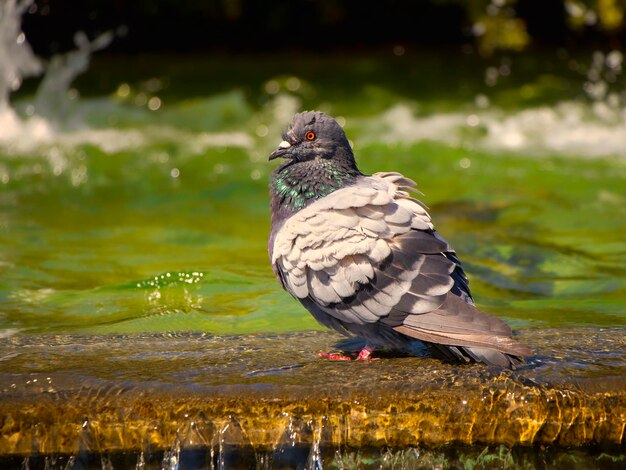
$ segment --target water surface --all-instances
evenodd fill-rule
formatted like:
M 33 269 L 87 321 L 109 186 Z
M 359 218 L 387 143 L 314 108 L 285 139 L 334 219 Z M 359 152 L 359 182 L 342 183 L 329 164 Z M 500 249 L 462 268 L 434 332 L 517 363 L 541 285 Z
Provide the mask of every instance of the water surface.
M 625 213 L 626 152 L 623 108 L 610 108 L 612 115 L 596 113 L 598 104 L 586 101 L 567 67 L 550 75 L 520 72 L 492 89 L 483 84 L 480 67 L 465 69 L 467 58 L 444 63 L 431 55 L 390 60 L 358 58 L 344 65 L 341 58 L 279 61 L 141 60 L 131 69 L 124 60 L 100 59 L 76 87 L 84 90 L 82 98 L 70 101 L 68 115 L 53 122 L 28 116 L 28 88 L 16 106 L 22 117 L 0 135 L 0 326 L 4 335 L 47 332 L 118 333 L 192 330 L 220 334 L 299 331 L 319 328 L 306 311 L 284 293 L 272 276 L 265 249 L 269 224 L 267 180 L 274 165 L 266 160 L 294 112 L 317 107 L 341 118 L 363 172 L 397 170 L 416 180 L 439 231 L 451 241 L 467 268 L 478 305 L 519 328 L 626 326 Z M 319 70 L 334 69 L 333 80 Z M 548 61 L 537 57 L 535 66 L 544 66 Z
M 586 53 L 574 58 L 551 53 L 486 61 L 455 54 L 217 58 L 197 57 L 100 57 L 70 91 L 56 115 L 37 115 L 32 83 L 25 83 L 11 110 L 0 112 L 0 406 L 6 410 L 0 441 L 3 450 L 0 465 L 16 468 L 178 468 L 234 468 L 296 466 L 340 468 L 467 468 L 496 466 L 507 468 L 619 468 L 623 461 L 626 300 L 626 99 L 617 87 L 604 100 L 583 94 Z M 304 109 L 320 109 L 336 116 L 345 128 L 363 172 L 399 171 L 417 181 L 438 230 L 452 243 L 464 263 L 479 307 L 508 321 L 535 353 L 519 372 L 498 371 L 478 365 L 461 367 L 424 357 L 387 357 L 369 364 L 335 364 L 317 359 L 317 352 L 337 347 L 338 335 L 322 329 L 297 302 L 281 291 L 267 260 L 268 178 L 276 163 L 266 161 L 293 114 Z M 511 73 L 485 83 L 485 68 L 506 65 Z

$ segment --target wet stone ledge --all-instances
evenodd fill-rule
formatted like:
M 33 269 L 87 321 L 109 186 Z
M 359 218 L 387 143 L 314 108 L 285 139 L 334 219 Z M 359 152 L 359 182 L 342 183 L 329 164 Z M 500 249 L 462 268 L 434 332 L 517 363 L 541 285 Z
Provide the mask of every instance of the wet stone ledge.
M 198 334 L 110 336 L 15 336 L 5 339 L 0 346 L 0 456 L 75 455 L 80 452 L 99 453 L 165 451 L 174 447 L 218 449 L 233 446 L 263 452 L 282 446 L 314 448 L 436 448 L 448 445 L 554 446 L 564 448 L 598 446 L 622 453 L 626 450 L 626 331 L 622 329 L 521 331 L 520 337 L 537 353 L 518 371 L 505 371 L 479 365 L 451 365 L 426 357 L 385 357 L 368 363 L 324 361 L 316 353 L 335 349 L 340 338 L 328 332 L 222 337 Z

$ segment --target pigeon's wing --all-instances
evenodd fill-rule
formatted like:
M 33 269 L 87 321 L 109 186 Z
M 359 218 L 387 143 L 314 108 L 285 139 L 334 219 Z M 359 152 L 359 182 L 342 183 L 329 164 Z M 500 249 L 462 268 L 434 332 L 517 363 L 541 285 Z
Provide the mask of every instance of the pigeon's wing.
M 389 282 L 383 277 L 376 278 L 375 274 L 392 255 L 395 243 L 394 239 L 403 234 L 407 236 L 406 242 L 420 237 L 432 228 L 430 218 L 421 204 L 405 195 L 400 198 L 400 191 L 392 176 L 376 176 L 360 178 L 354 185 L 338 190 L 308 206 L 288 219 L 276 234 L 272 251 L 272 262 L 286 290 L 299 299 L 311 298 L 317 305 L 327 308 L 333 316 L 335 308 L 350 304 L 350 309 L 342 309 L 335 316 L 344 321 L 359 324 L 376 322 L 390 313 L 391 309 L 400 299 L 390 299 L 408 288 L 423 266 L 425 258 L 417 255 L 404 260 L 402 277 Z M 449 290 L 452 282 L 445 262 L 445 273 L 439 280 L 446 283 L 445 293 Z M 408 186 L 415 184 L 407 179 L 400 180 L 399 174 L 395 180 Z M 429 236 L 428 241 L 440 248 L 441 242 Z
M 518 354 L 510 329 L 505 323 L 480 311 L 473 306 L 465 275 L 453 249 L 433 228 L 430 218 L 423 205 L 408 194 L 416 183 L 397 173 L 380 173 L 360 179 L 354 185 L 335 191 L 292 216 L 277 232 L 272 249 L 272 264 L 285 289 L 305 304 L 319 320 L 319 311 L 330 316 L 324 323 L 339 329 L 338 325 L 352 331 L 359 330 L 357 326 L 378 323 L 405 335 L 437 344 L 491 348 L 507 353 Z

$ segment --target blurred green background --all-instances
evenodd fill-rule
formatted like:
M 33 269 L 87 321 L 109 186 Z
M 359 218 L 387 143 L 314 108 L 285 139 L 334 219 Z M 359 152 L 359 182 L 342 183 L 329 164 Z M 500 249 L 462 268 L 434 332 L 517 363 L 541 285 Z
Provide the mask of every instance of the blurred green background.
M 298 303 L 282 292 L 271 271 L 266 249 L 269 220 L 267 181 L 274 165 L 266 161 L 295 111 L 318 108 L 335 116 L 344 126 L 363 172 L 398 170 L 417 181 L 439 231 L 454 245 L 466 267 L 478 306 L 520 328 L 626 326 L 626 240 L 626 81 L 623 73 L 624 1 L 434 1 L 420 2 L 206 1 L 202 2 L 44 1 L 25 2 L 14 34 L 8 34 L 9 0 L 3 3 L 3 70 L 27 58 L 26 64 L 1 84 L 10 100 L 0 107 L 0 336 L 22 333 L 112 333 L 195 330 L 224 334 L 304 330 L 319 327 Z

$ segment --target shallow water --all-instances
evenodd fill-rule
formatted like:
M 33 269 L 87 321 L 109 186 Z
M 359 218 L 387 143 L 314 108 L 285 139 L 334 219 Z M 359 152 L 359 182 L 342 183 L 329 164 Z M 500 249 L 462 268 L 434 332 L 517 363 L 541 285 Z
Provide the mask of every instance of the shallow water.
M 584 468 L 620 468 L 624 461 L 624 418 L 626 414 L 626 329 L 578 328 L 578 335 L 561 329 L 522 330 L 519 337 L 535 351 L 527 364 L 515 371 L 477 365 L 444 364 L 428 357 L 388 356 L 366 363 L 321 361 L 316 353 L 338 347 L 358 352 L 360 345 L 354 342 L 337 345 L 338 335 L 330 332 L 304 332 L 268 335 L 218 336 L 198 333 L 103 335 L 15 335 L 0 346 L 3 365 L 0 375 L 0 464 L 33 468 L 105 467 L 109 459 L 115 468 L 141 468 L 140 462 L 169 469 L 182 468 L 437 468 L 467 468 L 473 459 L 478 468 L 564 468 L 576 464 Z

